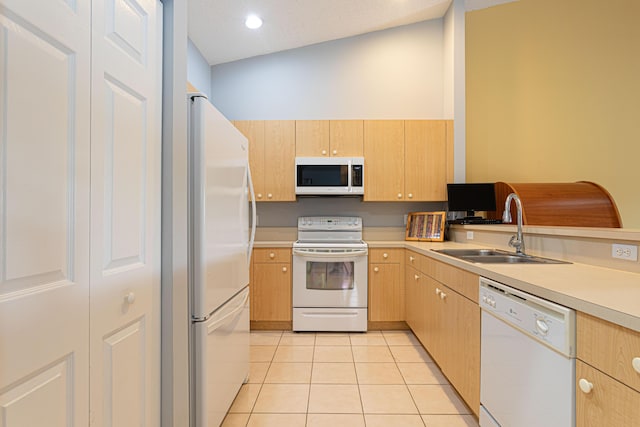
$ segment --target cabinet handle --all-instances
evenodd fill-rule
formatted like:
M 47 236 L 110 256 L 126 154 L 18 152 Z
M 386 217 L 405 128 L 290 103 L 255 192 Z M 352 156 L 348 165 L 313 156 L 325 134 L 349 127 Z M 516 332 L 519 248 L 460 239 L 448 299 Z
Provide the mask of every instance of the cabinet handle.
M 389 255 L 387 254 L 389 253 L 383 253 L 383 258 L 387 259 Z
M 259 193 L 255 196 L 259 199 L 260 199 L 264 196 L 260 193 Z
M 440 297 L 443 301 L 447 296 L 447 294 L 443 292 L 440 292 Z
M 640 357 L 636 357 L 632 359 L 632 366 L 635 371 L 640 374 Z
M 134 292 L 128 292 L 124 297 L 125 302 L 128 304 L 133 304 L 135 301 L 136 297 Z
M 409 199 L 413 198 L 413 197 L 412 193 L 408 193 L 408 198 L 411 198 Z
M 269 252 L 269 257 L 270 259 L 274 259 L 275 257 L 275 253 L 271 252 L 270 254 Z
M 379 273 L 379 268 L 378 267 L 374 267 L 373 271 L 377 273 L 378 271 Z
M 336 152 L 338 151 L 334 149 L 332 153 L 333 155 L 337 155 L 338 152 Z
M 398 193 L 397 196 L 398 199 L 401 199 L 402 197 L 402 193 Z
M 410 263 L 411 262 L 412 262 L 416 259 L 412 256 L 409 256 Z
M 287 267 L 282 267 L 282 272 L 287 272 Z
M 268 193 L 267 198 L 271 199 L 273 197 L 272 193 Z
M 593 388 L 593 384 L 587 380 L 583 378 L 581 378 L 578 383 L 581 390 L 586 394 L 590 393 L 591 392 Z
M 416 281 L 419 280 L 420 276 L 418 275 L 414 275 L 414 278 Z
M 326 150 L 322 150 L 322 155 L 326 155 L 327 153 L 327 151 Z
M 435 289 L 435 294 L 438 295 L 440 295 L 442 291 L 438 288 Z

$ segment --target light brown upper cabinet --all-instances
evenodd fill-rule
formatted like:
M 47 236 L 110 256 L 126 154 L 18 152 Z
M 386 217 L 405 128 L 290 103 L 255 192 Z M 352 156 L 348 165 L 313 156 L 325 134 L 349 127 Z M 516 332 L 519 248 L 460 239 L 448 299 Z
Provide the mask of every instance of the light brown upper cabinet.
M 295 157 L 295 121 L 285 120 L 272 120 L 268 121 L 253 120 L 249 121 L 234 121 L 235 126 L 249 139 L 249 159 L 256 197 L 256 201 L 295 201 L 294 169 Z
M 447 156 L 446 125 L 444 120 L 406 120 L 405 125 L 405 155 L 404 159 L 405 171 L 405 200 L 433 201 L 446 200 L 447 166 Z
M 446 200 L 446 182 L 452 180 L 453 165 L 452 146 L 452 128 L 446 120 L 377 120 L 364 122 L 365 190 L 364 201 L 439 201 Z
M 404 201 L 404 120 L 364 120 L 365 192 L 364 201 Z
M 359 157 L 363 156 L 363 120 L 334 120 L 330 121 L 324 120 L 300 120 L 296 122 L 296 156 L 309 157 Z
M 330 130 L 330 151 L 332 156 L 349 157 L 363 157 L 363 120 L 332 120 L 329 122 Z

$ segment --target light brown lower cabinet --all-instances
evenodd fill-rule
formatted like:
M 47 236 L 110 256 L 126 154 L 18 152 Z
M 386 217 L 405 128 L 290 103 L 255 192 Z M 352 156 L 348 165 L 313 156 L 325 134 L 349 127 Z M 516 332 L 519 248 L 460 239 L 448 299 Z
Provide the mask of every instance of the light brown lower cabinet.
M 576 427 L 635 427 L 640 426 L 640 392 L 633 389 L 601 372 L 580 360 L 576 360 Z M 581 391 L 580 380 L 585 380 L 592 389 L 587 392 Z
M 287 248 L 258 248 L 253 251 L 252 275 L 250 286 L 250 318 L 253 326 L 257 322 L 274 322 L 267 325 L 286 328 L 288 324 L 283 322 L 292 322 L 292 299 L 291 250 Z
M 405 258 L 406 313 L 407 322 L 420 341 L 473 412 L 478 415 L 480 403 L 480 309 L 477 302 L 464 296 L 478 292 L 478 275 L 473 281 L 467 276 L 462 284 L 459 280 L 460 273 L 456 267 L 451 267 L 411 251 L 407 251 Z M 435 271 L 439 272 L 438 277 L 452 283 L 443 283 L 430 276 Z
M 369 249 L 368 294 L 369 300 L 368 309 L 369 321 L 374 322 L 403 322 L 405 319 L 405 287 L 403 281 L 403 266 L 402 261 L 403 249 Z
M 576 379 L 576 427 L 640 427 L 640 333 L 578 311 L 576 318 L 577 346 Z

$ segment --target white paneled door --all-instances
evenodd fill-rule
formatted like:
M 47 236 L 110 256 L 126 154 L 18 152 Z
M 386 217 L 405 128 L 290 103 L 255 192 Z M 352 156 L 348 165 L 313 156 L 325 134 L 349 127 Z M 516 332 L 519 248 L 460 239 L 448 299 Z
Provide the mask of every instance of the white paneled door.
M 88 0 L 48 1 L 0 0 L 0 426 L 5 427 L 44 426 L 51 427 L 85 426 L 89 419 L 89 209 L 90 103 L 90 5 Z
M 141 426 L 160 426 L 160 230 L 162 5 L 159 0 L 0 0 L 0 427 Z
M 99 427 L 158 426 L 160 407 L 160 295 L 161 95 L 162 5 L 158 0 L 102 0 L 93 2 L 91 160 L 91 253 L 90 356 L 91 360 L 90 391 L 92 425 Z

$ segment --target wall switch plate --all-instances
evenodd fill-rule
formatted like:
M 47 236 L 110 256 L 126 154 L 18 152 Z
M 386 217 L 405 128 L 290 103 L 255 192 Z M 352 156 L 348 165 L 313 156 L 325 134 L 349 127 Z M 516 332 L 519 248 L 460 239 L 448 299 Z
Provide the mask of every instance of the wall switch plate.
M 474 232 L 472 231 L 468 231 L 467 230 L 466 235 L 467 240 L 473 240 L 474 238 Z
M 638 261 L 638 247 L 634 245 L 614 244 L 612 246 L 612 257 L 617 259 L 621 259 L 631 261 Z

